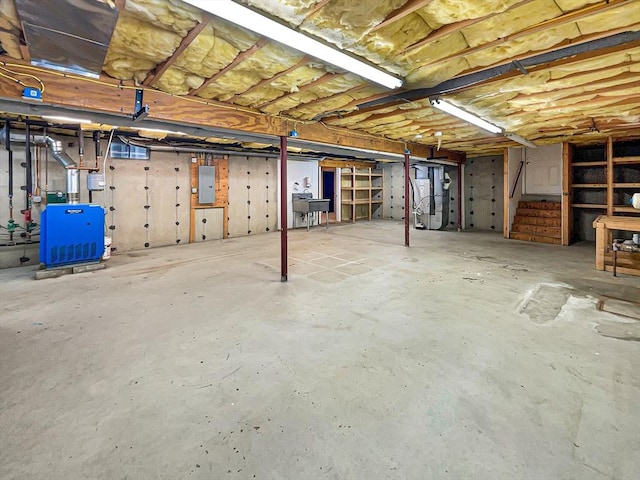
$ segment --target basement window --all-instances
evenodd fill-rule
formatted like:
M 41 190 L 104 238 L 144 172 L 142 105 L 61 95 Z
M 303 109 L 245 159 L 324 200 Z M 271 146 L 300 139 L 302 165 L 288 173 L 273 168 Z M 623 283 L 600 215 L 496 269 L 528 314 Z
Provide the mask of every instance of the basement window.
M 150 160 L 150 152 L 148 148 L 124 144 L 121 140 L 113 139 L 110 149 L 110 158 L 117 159 L 146 160 Z

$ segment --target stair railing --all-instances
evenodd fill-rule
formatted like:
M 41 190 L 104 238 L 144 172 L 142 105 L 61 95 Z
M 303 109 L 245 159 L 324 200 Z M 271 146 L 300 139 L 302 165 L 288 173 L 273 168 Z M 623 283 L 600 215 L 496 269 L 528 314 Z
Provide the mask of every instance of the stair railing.
M 514 197 L 515 193 L 524 165 L 524 161 L 520 161 L 520 162 L 516 176 L 514 183 L 510 191 L 510 193 L 509 197 L 510 199 Z

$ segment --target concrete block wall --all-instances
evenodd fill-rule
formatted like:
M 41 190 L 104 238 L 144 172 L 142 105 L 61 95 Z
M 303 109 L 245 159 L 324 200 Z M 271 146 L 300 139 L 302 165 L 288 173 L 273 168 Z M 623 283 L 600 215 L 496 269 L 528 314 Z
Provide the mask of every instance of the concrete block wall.
M 464 191 L 465 221 L 466 229 L 489 230 L 502 232 L 503 222 L 504 191 L 503 182 L 503 156 L 486 156 L 484 157 L 468 158 L 465 165 L 464 180 Z
M 277 159 L 271 158 L 232 156 L 229 160 L 229 220 L 228 225 L 230 238 L 277 231 L 278 211 Z
M 112 237 L 112 246 L 117 252 L 188 243 L 190 228 L 190 175 L 191 155 L 187 153 L 161 152 L 152 151 L 150 160 L 133 160 L 107 159 L 105 175 L 107 186 L 104 192 L 92 192 L 92 202 L 105 206 L 106 235 Z M 234 157 L 229 158 L 229 236 L 236 237 L 277 231 L 278 214 L 277 183 L 277 160 L 272 158 Z M 3 227 L 0 231 L 0 268 L 4 268 L 39 263 L 39 244 L 1 246 L 9 242 L 7 230 Z M 195 241 L 207 241 L 223 238 L 223 208 L 196 209 L 195 222 Z M 14 144 L 14 219 L 24 225 L 20 210 L 25 209 L 25 193 L 19 188 L 25 184 L 25 168 L 21 166 L 25 159 L 25 147 Z M 8 154 L 5 149 L 0 149 L 0 225 L 6 227 L 8 223 Z M 66 175 L 64 169 L 48 154 L 48 190 L 66 192 Z M 75 160 L 79 160 L 77 138 L 58 136 L 63 142 L 67 153 Z M 85 139 L 84 163 L 91 166 L 95 163 L 93 141 Z M 80 173 L 81 203 L 89 203 L 89 194 L 86 187 L 86 170 Z M 44 205 L 33 204 L 33 221 L 40 224 L 40 215 Z M 43 166 L 40 185 L 44 194 L 45 184 L 44 171 L 45 148 L 41 150 Z M 103 138 L 101 148 L 106 151 L 107 142 Z M 34 180 L 36 175 L 34 147 L 32 156 L 34 160 Z M 19 231 L 13 237 L 20 243 Z M 40 236 L 34 236 L 33 240 L 38 241 Z

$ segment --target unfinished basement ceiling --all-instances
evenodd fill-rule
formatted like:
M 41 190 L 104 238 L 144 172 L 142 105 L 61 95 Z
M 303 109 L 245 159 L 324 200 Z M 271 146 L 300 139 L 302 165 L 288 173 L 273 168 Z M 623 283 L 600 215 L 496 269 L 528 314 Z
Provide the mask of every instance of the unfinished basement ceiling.
M 301 122 L 319 122 L 398 140 L 437 145 L 436 132 L 442 132 L 442 147 L 472 155 L 493 154 L 516 144 L 502 136 L 495 136 L 431 108 L 427 97 L 402 99 L 403 92 L 421 89 L 436 93 L 439 85 L 473 74 L 481 82 L 448 90 L 440 96 L 508 130 L 541 145 L 566 141 L 582 144 L 600 141 L 608 135 L 627 136 L 640 134 L 640 0 L 585 1 L 581 0 L 500 0 L 496 1 L 418 0 L 242 0 L 244 4 L 373 63 L 405 80 L 402 90 L 391 91 L 240 28 L 177 0 L 126 0 L 114 2 L 120 13 L 103 66 L 103 75 L 177 95 L 210 99 Z M 0 0 L 0 41 L 8 57 L 30 60 L 20 19 L 12 0 Z M 519 63 L 542 54 L 552 54 L 524 69 Z M 494 66 L 512 65 L 511 71 L 495 75 Z M 577 49 L 571 56 L 553 54 L 571 46 Z M 381 102 L 373 107 L 357 108 L 371 101 Z

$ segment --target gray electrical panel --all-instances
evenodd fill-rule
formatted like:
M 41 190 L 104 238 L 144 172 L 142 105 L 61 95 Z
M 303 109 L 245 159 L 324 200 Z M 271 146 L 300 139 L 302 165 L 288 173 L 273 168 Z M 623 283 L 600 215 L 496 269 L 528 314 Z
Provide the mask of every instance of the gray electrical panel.
M 199 182 L 198 195 L 198 202 L 201 204 L 215 204 L 215 166 L 199 166 L 198 173 Z

